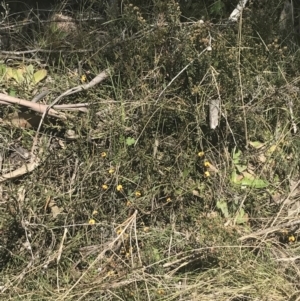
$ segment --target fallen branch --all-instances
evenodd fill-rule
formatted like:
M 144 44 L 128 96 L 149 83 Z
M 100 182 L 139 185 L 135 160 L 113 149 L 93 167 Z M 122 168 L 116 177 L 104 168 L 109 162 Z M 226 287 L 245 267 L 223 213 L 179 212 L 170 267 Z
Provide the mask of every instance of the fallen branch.
M 86 108 L 90 105 L 87 103 L 80 103 L 78 104 L 67 104 L 57 105 L 53 106 L 53 109 L 56 110 L 76 111 L 88 112 L 87 111 L 88 109 Z M 0 104 L 6 105 L 10 105 L 13 103 L 10 103 L 3 101 L 0 100 Z
M 6 95 L 7 94 L 0 93 L 0 99 L 1 103 L 10 104 L 15 104 L 26 107 L 30 109 L 39 113 L 43 113 L 48 109 L 48 105 L 41 104 L 39 103 L 35 103 L 27 100 L 14 97 Z M 65 114 L 58 112 L 57 111 L 53 109 L 49 109 L 48 113 L 50 116 L 65 120 L 67 119 L 65 115 Z

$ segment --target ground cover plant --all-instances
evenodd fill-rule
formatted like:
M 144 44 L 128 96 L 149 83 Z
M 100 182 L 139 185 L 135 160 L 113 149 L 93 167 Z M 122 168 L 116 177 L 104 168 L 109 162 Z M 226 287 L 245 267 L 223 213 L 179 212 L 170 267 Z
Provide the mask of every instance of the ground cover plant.
M 121 3 L 97 1 L 74 6 L 58 6 L 45 16 L 29 10 L 26 20 L 19 20 L 5 5 L 1 30 L 0 73 L 1 128 L 0 273 L 0 298 L 10 300 L 299 300 L 299 244 L 298 240 L 299 210 L 299 47 L 295 30 L 283 31 L 280 20 L 284 3 L 273 0 L 249 3 L 237 23 L 226 22 L 233 8 L 231 1 L 126 1 Z M 217 106 L 217 116 L 212 117 L 213 105 Z

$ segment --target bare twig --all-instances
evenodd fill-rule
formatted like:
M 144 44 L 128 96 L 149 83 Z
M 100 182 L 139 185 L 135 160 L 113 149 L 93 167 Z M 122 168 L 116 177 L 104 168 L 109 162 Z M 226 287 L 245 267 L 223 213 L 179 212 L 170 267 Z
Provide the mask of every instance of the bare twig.
M 106 79 L 109 75 L 109 69 L 106 69 L 99 74 L 87 84 L 77 86 L 68 90 L 63 93 L 52 102 L 49 106 L 51 108 L 60 101 L 63 97 L 71 95 L 88 89 L 92 88 L 92 87 Z
M 241 237 L 238 239 L 241 241 L 251 238 L 256 238 L 256 239 L 263 235 L 265 235 L 276 232 L 282 229 L 295 226 L 300 224 L 300 219 L 298 220 L 297 220 L 285 223 L 272 227 L 266 228 L 266 229 L 251 233 L 251 234 Z

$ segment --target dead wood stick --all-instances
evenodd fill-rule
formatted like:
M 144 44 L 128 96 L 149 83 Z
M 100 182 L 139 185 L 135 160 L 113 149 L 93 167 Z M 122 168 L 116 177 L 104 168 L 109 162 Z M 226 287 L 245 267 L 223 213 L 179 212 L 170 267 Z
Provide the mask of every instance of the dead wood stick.
M 67 104 L 57 105 L 53 106 L 54 111 L 55 110 L 59 110 L 80 111 L 86 112 L 89 105 L 88 103 L 79 103 L 77 104 Z M 10 105 L 13 103 L 10 103 L 3 101 L 0 100 L 0 104 L 6 105 Z
M 51 108 L 47 109 L 50 106 L 38 103 L 34 103 L 30 101 L 6 95 L 7 94 L 0 93 L 0 99 L 1 103 L 11 104 L 15 104 L 26 107 L 30 109 L 39 113 L 43 113 L 48 110 L 48 114 L 53 117 L 66 120 L 66 116 L 62 113 L 58 112 L 55 110 Z

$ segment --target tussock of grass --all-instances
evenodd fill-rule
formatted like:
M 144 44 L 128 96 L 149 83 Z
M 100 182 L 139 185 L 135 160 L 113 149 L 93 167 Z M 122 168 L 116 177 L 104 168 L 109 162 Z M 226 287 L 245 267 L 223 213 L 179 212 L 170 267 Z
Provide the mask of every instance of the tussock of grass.
M 3 298 L 10 300 L 268 300 L 297 300 L 299 270 L 298 262 L 297 219 L 298 139 L 292 126 L 298 126 L 299 72 L 297 66 L 299 55 L 296 44 L 284 44 L 270 15 L 276 14 L 281 9 L 271 1 L 264 7 L 253 7 L 246 12 L 242 23 L 225 26 L 183 18 L 181 11 L 189 12 L 188 7 L 180 7 L 176 1 L 156 1 L 152 4 L 137 1 L 131 4 L 126 1 L 119 16 L 106 22 L 102 19 L 80 22 L 77 32 L 67 33 L 45 24 L 30 29 L 30 35 L 20 34 L 20 43 L 30 48 L 32 34 L 43 49 L 57 52 L 41 52 L 38 57 L 47 64 L 49 82 L 53 96 L 79 84 L 84 73 L 89 79 L 109 66 L 112 76 L 96 88 L 71 96 L 64 102 L 92 104 L 88 113 L 70 113 L 68 123 L 46 124 L 41 134 L 48 138 L 47 158 L 39 168 L 23 177 L 2 184 L 0 209 L 0 287 Z M 6 125 L 1 128 L 4 164 L 14 153 L 10 146 L 17 143 L 30 150 L 36 129 L 18 129 Z M 222 110 L 219 125 L 215 131 L 209 129 L 207 115 L 209 100 L 220 97 Z M 242 185 L 239 178 L 233 181 L 233 170 L 240 175 L 246 171 L 268 186 Z M 25 98 L 32 93 L 24 87 L 14 87 L 18 95 Z M 76 139 L 66 139 L 68 129 L 76 133 Z M 258 15 L 268 26 L 258 28 Z M 3 119 L 12 110 L 7 108 L 2 111 Z M 9 91 L 11 83 L 5 83 L 2 90 Z M 195 7 L 204 12 L 204 7 L 198 3 Z M 211 42 L 212 51 L 206 51 Z M 74 44 L 67 43 L 71 36 Z

